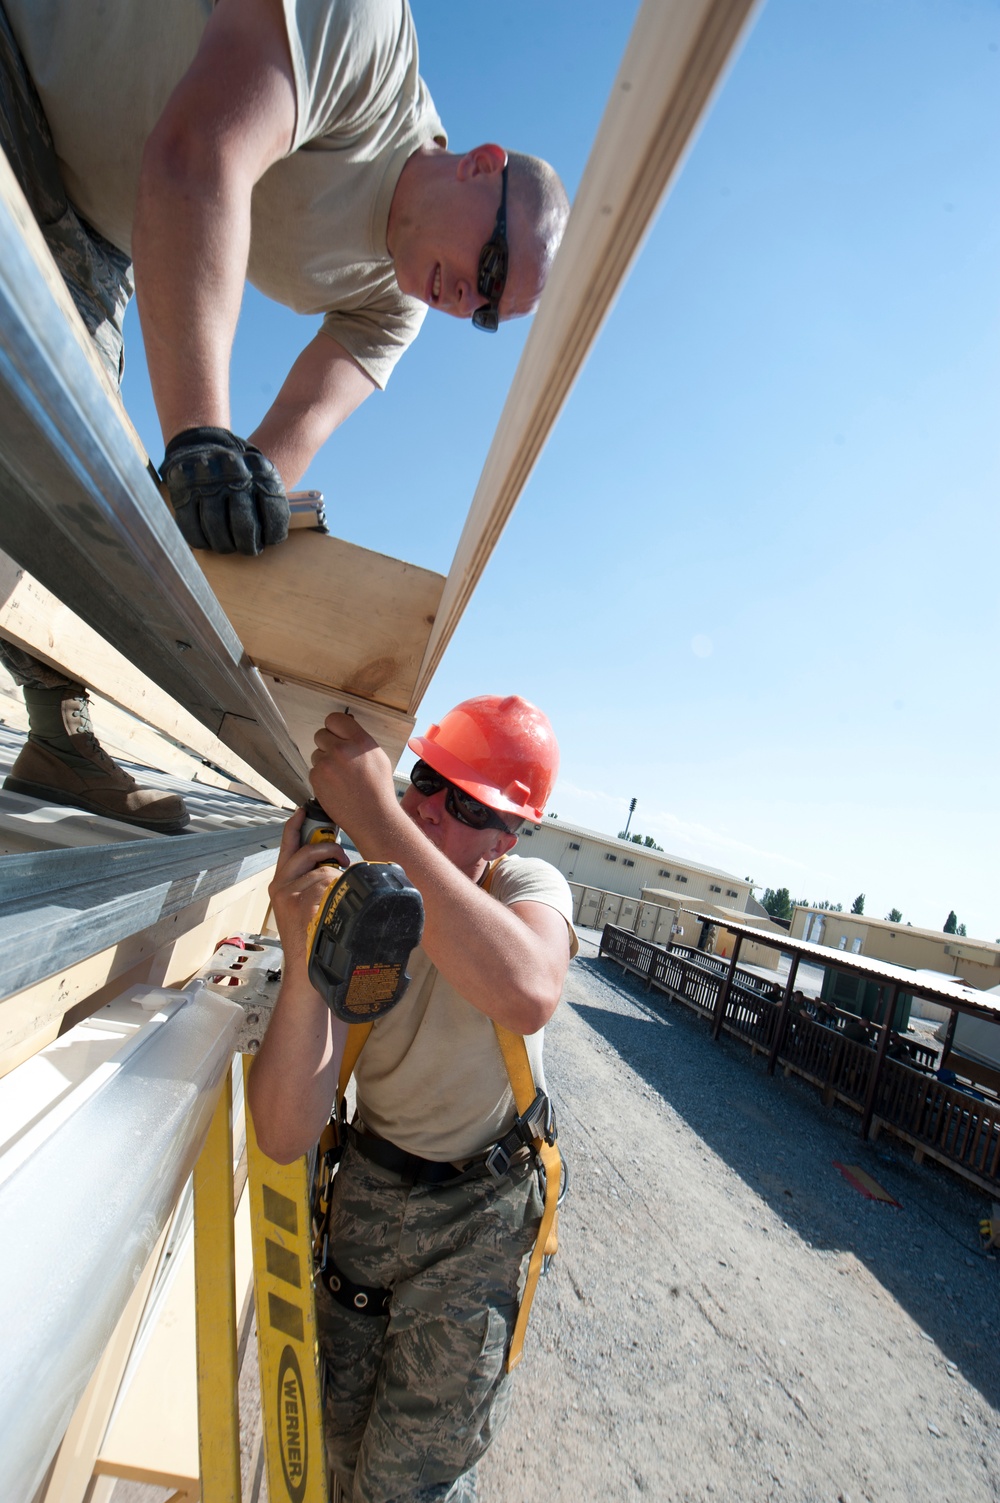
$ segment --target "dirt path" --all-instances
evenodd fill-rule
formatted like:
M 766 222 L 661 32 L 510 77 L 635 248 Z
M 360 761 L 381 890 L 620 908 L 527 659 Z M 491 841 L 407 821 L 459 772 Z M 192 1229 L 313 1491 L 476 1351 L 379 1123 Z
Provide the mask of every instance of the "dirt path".
M 916 1165 L 898 1147 L 862 1144 L 855 1114 L 822 1108 L 817 1092 L 794 1080 L 766 1078 L 763 1062 L 734 1040 L 713 1044 L 703 1021 L 645 988 L 585 943 L 547 1041 L 547 1068 L 574 1183 L 562 1217 L 562 1251 L 536 1302 L 509 1423 L 480 1470 L 481 1503 L 578 1503 L 645 1496 L 663 1503 L 752 1503 L 771 1498 L 807 1503 L 983 1503 L 1000 1498 L 1000 1261 L 978 1251 L 978 1219 L 989 1211 L 989 1200 L 943 1169 Z M 833 1167 L 833 1160 L 861 1165 L 902 1204 L 899 1210 L 864 1199 Z

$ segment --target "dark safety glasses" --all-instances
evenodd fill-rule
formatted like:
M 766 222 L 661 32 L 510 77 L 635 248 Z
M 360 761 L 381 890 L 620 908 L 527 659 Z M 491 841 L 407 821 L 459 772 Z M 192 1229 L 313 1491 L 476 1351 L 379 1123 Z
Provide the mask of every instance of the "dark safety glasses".
M 442 790 L 446 790 L 445 807 L 447 813 L 460 823 L 477 830 L 496 829 L 511 833 L 510 827 L 499 814 L 445 778 L 423 761 L 418 761 L 410 772 L 410 782 L 424 797 L 430 797 Z
M 493 234 L 480 253 L 477 288 L 479 295 L 487 299 L 487 304 L 474 310 L 472 320 L 475 327 L 488 332 L 496 332 L 499 322 L 498 306 L 507 281 L 509 252 L 506 234 L 507 164 L 502 170 L 502 184 L 501 199 Z

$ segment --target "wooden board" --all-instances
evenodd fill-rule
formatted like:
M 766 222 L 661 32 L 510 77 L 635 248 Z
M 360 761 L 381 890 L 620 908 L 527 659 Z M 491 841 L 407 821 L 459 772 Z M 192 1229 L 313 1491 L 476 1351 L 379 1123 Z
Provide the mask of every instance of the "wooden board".
M 51 1476 L 39 1503 L 93 1503 L 90 1488 L 93 1469 L 156 1271 L 167 1233 L 164 1228 L 123 1312 L 72 1419 L 59 1449 Z
M 178 1265 L 156 1321 L 147 1338 L 140 1358 L 126 1377 L 114 1417 L 106 1435 L 94 1468 L 96 1473 L 186 1489 L 197 1495 L 199 1474 L 193 1237 L 188 1237 L 178 1255 Z M 249 1195 L 245 1188 L 236 1215 L 236 1310 L 243 1308 L 252 1277 Z
M 4 553 L 0 552 L 0 635 L 70 677 L 79 679 L 99 694 L 174 742 L 224 769 L 270 803 L 288 806 L 289 800 L 180 705 L 132 665 L 122 653 L 115 649 Z M 167 754 L 151 764 L 174 772 Z M 3 682 L 9 687 L 10 679 L 4 671 Z
M 361 725 L 384 748 L 395 768 L 415 724 L 411 717 L 320 686 L 264 675 L 265 683 L 283 716 L 291 737 L 308 764 L 315 749 L 314 735 L 322 725 L 327 714 L 337 711 L 346 711 L 355 716 Z
M 326 535 L 296 530 L 283 545 L 254 558 L 198 552 L 194 555 L 253 663 L 268 674 L 328 686 L 330 691 L 406 712 L 444 587 L 442 576 Z
M 665 192 L 676 174 L 755 2 L 748 0 L 646 0 L 640 10 L 576 196 L 566 233 L 536 314 L 495 433 L 445 587 L 436 621 L 408 708 L 415 713 L 433 675 L 650 226 Z M 670 330 L 660 330 L 657 337 L 668 341 Z

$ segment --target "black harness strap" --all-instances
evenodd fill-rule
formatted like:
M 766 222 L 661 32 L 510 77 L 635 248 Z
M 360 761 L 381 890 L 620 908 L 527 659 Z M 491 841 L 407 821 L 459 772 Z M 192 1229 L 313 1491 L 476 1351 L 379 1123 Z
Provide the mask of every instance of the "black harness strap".
M 391 1289 L 356 1284 L 340 1271 L 328 1254 L 326 1263 L 320 1274 L 321 1281 L 334 1300 L 345 1308 L 364 1315 L 387 1318 L 392 1294 Z

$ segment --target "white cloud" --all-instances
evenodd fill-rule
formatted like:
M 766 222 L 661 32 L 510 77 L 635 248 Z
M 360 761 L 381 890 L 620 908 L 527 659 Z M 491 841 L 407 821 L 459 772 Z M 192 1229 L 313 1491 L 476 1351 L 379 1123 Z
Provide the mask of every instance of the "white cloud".
M 643 834 L 650 834 L 670 853 L 686 855 L 709 864 L 720 864 L 725 860 L 740 866 L 765 865 L 802 872 L 811 870 L 806 864 L 781 852 L 755 846 L 728 833 L 696 821 L 684 820 L 667 810 L 641 804 L 633 820 Z M 598 824 L 614 835 L 627 819 L 627 801 L 603 791 L 585 788 L 560 780 L 557 801 L 564 816 L 585 825 Z

